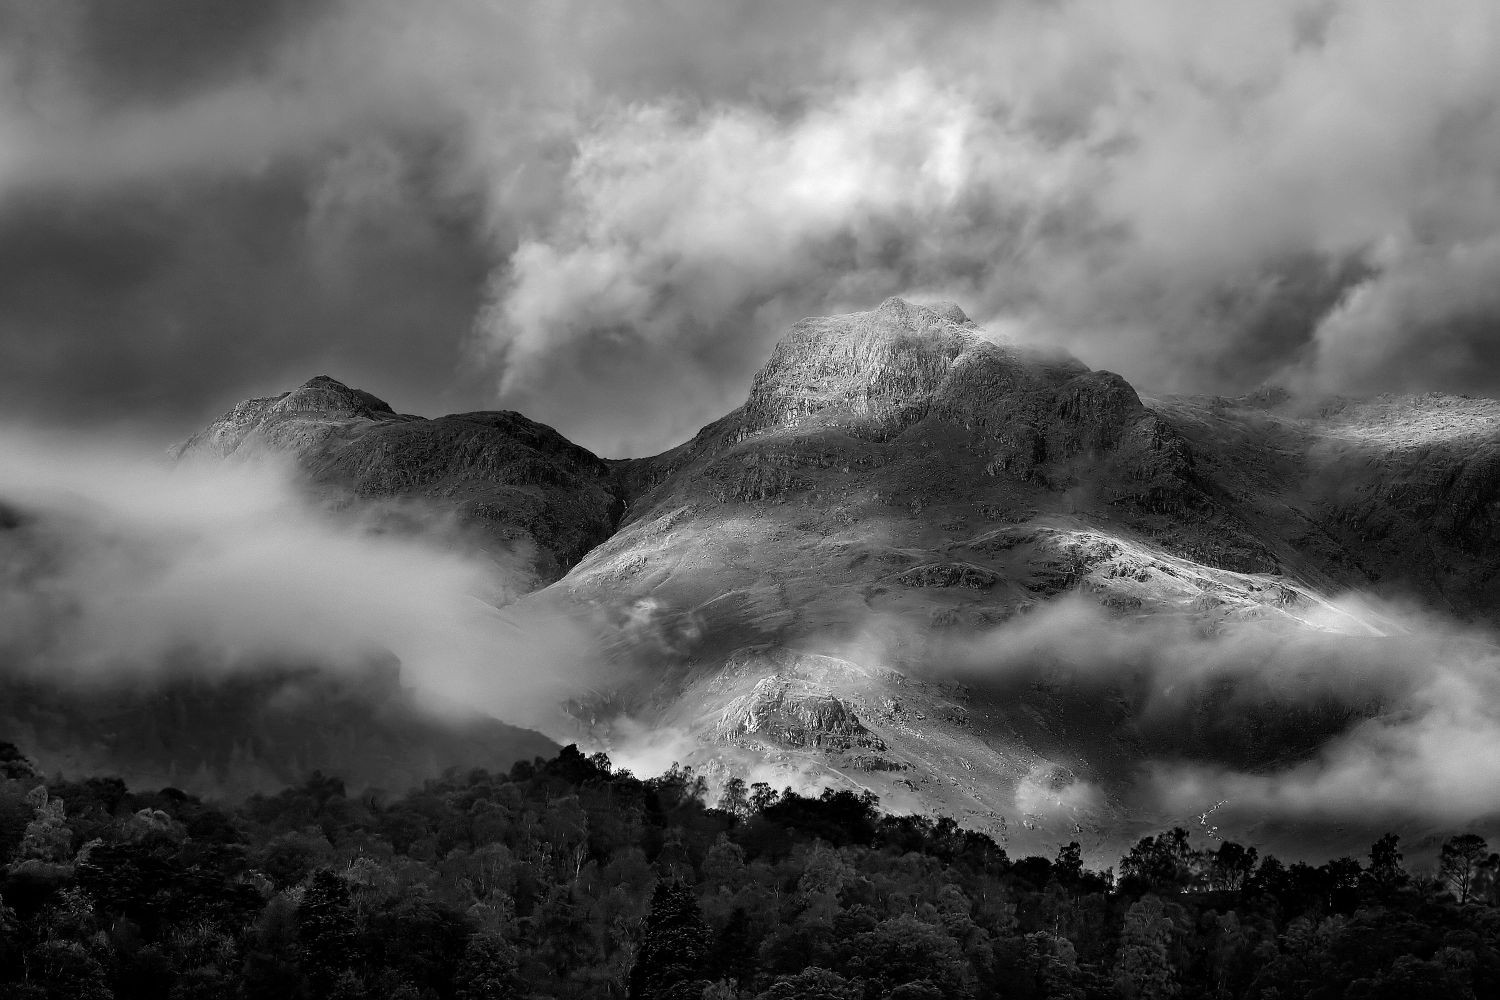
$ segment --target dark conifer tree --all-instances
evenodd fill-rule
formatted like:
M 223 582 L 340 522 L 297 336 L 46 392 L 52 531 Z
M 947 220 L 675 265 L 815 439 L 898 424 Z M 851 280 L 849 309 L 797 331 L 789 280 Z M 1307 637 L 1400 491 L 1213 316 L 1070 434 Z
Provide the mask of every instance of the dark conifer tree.
M 345 972 L 350 969 L 354 959 L 354 924 L 347 884 L 330 871 L 325 869 L 313 873 L 298 911 L 302 970 L 313 998 L 329 997 Z
M 709 971 L 712 978 L 747 984 L 755 969 L 754 957 L 752 952 L 748 917 L 743 907 L 736 907 L 731 913 L 727 922 L 717 936 L 710 956 Z
M 469 936 L 462 960 L 455 975 L 457 1000 L 504 1000 L 523 996 L 522 983 L 518 972 L 519 958 L 516 947 L 498 935 L 484 932 L 477 932 Z
M 708 983 L 705 972 L 709 949 L 709 935 L 695 897 L 687 886 L 676 881 L 659 883 L 654 892 L 643 939 L 629 977 L 629 1000 L 664 1000 L 681 997 L 699 997 Z

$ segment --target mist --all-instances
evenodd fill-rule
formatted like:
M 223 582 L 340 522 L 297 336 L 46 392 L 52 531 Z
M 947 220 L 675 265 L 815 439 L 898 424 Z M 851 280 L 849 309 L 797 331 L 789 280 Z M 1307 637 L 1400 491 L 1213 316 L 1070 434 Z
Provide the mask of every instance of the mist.
M 1298 614 L 1220 623 L 1198 615 L 1120 616 L 1081 596 L 1056 600 L 993 630 L 942 639 L 921 655 L 923 672 L 1022 697 L 1035 683 L 1098 703 L 1122 696 L 1130 717 L 1119 735 L 1145 749 L 1135 782 L 1138 805 L 1170 815 L 1192 816 L 1219 803 L 1218 823 L 1385 824 L 1422 828 L 1491 822 L 1500 816 L 1500 771 L 1491 750 L 1500 738 L 1500 647 L 1491 631 L 1454 622 L 1434 613 L 1352 593 Z M 1264 747 L 1248 734 L 1256 726 L 1277 726 L 1260 737 Z
M 17 525 L 0 533 L 0 670 L 63 687 L 135 686 L 186 673 L 209 679 L 296 664 L 357 679 L 395 657 L 404 684 L 433 712 L 464 715 L 479 711 L 518 725 L 552 728 L 557 703 L 586 686 L 598 661 L 586 633 L 560 620 L 521 619 L 506 609 L 531 582 L 523 571 L 525 552 L 491 554 L 465 543 L 442 516 L 407 505 L 396 522 L 384 510 L 334 512 L 321 505 L 289 463 L 267 454 L 245 461 L 172 463 L 127 441 L 82 440 L 66 433 L 0 432 L 0 497 Z

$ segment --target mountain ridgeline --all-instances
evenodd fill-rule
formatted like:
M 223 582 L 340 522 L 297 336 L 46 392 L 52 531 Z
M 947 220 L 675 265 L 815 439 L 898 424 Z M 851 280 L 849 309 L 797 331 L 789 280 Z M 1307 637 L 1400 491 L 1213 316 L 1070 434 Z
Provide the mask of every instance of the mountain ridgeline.
M 174 449 L 175 455 L 230 455 L 267 449 L 293 454 L 316 486 L 348 502 L 417 499 L 453 513 L 492 544 L 529 550 L 539 585 L 560 579 L 621 529 L 687 504 L 831 506 L 868 497 L 886 505 L 925 509 L 948 500 L 977 501 L 979 518 L 1010 524 L 1107 512 L 1175 554 L 1215 568 L 1303 577 L 1322 586 L 1359 586 L 1433 599 L 1467 619 L 1490 614 L 1500 573 L 1485 571 L 1500 540 L 1500 404 L 1435 394 L 1329 401 L 1312 411 L 1273 391 L 1236 398 L 1181 396 L 1142 401 L 1128 381 L 1062 354 L 991 341 L 952 303 L 923 306 L 892 298 L 871 312 L 801 321 L 778 343 L 743 404 L 682 445 L 649 459 L 603 460 L 550 428 L 511 411 L 457 414 L 431 419 L 397 413 L 381 399 L 322 375 L 281 396 L 247 400 Z
M 1305 633 L 1349 589 L 1415 602 L 1463 621 L 1491 624 L 1500 591 L 1500 403 L 1437 395 L 1304 405 L 1271 391 L 1238 398 L 1187 396 L 1143 400 L 1127 381 L 1064 354 L 988 339 L 957 306 L 889 300 L 870 312 L 800 321 L 777 344 L 742 405 L 663 455 L 606 461 L 513 411 L 417 418 L 323 375 L 281 396 L 245 401 L 175 449 L 178 458 L 229 458 L 271 451 L 294 457 L 311 491 L 333 510 L 390 511 L 391 523 L 458 532 L 467 543 L 524 560 L 528 590 L 512 613 L 563 616 L 590 629 L 620 682 L 568 702 L 552 720 L 526 720 L 557 737 L 625 754 L 642 730 L 675 734 L 674 754 L 719 781 L 736 772 L 874 791 L 891 808 L 937 810 L 1004 838 L 1096 833 L 1133 819 L 1157 823 L 1177 816 L 1142 815 L 1133 796 L 1143 762 L 1172 757 L 1252 771 L 1297 761 L 1385 707 L 1377 698 L 1284 702 L 1252 684 L 1208 686 L 1168 711 L 1136 677 L 1083 676 L 1043 649 L 1019 667 L 987 672 L 974 643 L 1058 607 L 1086 607 L 1127 629 L 1180 621 L 1195 636 L 1250 622 Z

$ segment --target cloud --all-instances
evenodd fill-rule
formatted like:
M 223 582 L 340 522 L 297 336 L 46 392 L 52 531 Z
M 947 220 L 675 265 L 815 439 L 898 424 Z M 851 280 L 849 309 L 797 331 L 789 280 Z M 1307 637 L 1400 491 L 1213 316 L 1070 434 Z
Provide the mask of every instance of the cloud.
M 1138 807 L 1190 814 L 1227 799 L 1222 816 L 1240 822 L 1456 824 L 1500 816 L 1500 784 L 1489 748 L 1500 738 L 1500 650 L 1492 634 L 1421 612 L 1350 593 L 1337 601 L 1292 615 L 1214 625 L 1201 618 L 1161 614 L 1138 620 L 1119 618 L 1081 597 L 1060 599 L 992 631 L 945 640 L 920 655 L 933 671 L 958 673 L 966 683 L 1036 699 L 1038 687 L 1084 706 L 1115 705 L 1125 714 L 1113 723 L 1114 735 L 1141 763 L 1141 784 L 1131 795 Z
M 715 89 L 716 100 L 684 99 L 673 92 L 611 104 L 580 124 L 576 151 L 547 222 L 521 241 L 497 282 L 486 330 L 506 362 L 502 391 L 595 435 L 621 402 L 609 394 L 565 408 L 548 393 L 581 366 L 592 375 L 610 363 L 670 391 L 703 422 L 725 409 L 782 326 L 805 313 L 862 308 L 896 292 L 958 299 L 979 319 L 1031 338 L 1057 342 L 1156 388 L 1242 390 L 1271 375 L 1324 391 L 1468 385 L 1484 325 L 1433 322 L 1404 328 L 1394 300 L 1376 316 L 1348 310 L 1350 301 L 1459 298 L 1487 318 L 1495 311 L 1469 245 L 1492 236 L 1500 203 L 1490 181 L 1496 31 L 1490 5 L 1456 2 L 1416 25 L 1397 6 L 1313 3 L 1175 5 L 1141 0 L 1115 4 L 1017 5 L 921 25 L 893 15 L 847 33 L 857 54 L 843 61 L 815 60 L 775 86 L 792 100 Z M 641 406 L 630 423 L 668 444 Z M 1434 347 L 1449 363 L 1407 364 Z M 1493 384 L 1494 365 L 1482 364 L 1477 380 Z
M 1500 359 L 1500 341 L 1495 338 L 1496 319 L 1500 314 L 1500 291 L 1493 279 L 1500 270 L 1500 236 L 1487 236 L 1477 242 L 1458 242 L 1437 246 L 1388 245 L 1377 270 L 1353 288 L 1321 319 L 1315 335 L 1313 362 L 1307 369 L 1289 372 L 1289 380 L 1311 381 L 1314 389 L 1365 392 L 1402 389 L 1416 391 L 1435 384 L 1458 390 L 1495 391 L 1491 375 Z
M 561 620 L 528 617 L 507 608 L 523 582 L 516 566 L 476 555 L 432 512 L 404 509 L 399 531 L 376 511 L 336 518 L 318 509 L 300 489 L 290 469 L 265 462 L 170 465 L 143 458 L 123 442 L 81 444 L 70 436 L 0 433 L 0 468 L 5 469 L 4 501 L 23 515 L 19 526 L 0 532 L 6 574 L 0 581 L 0 669 L 57 683 L 124 683 L 186 669 L 208 676 L 294 664 L 357 674 L 392 655 L 400 661 L 403 681 L 438 704 L 460 705 L 531 727 L 553 725 L 556 703 L 584 689 L 598 660 L 588 633 Z
M 93 337 L 152 391 L 109 398 L 177 419 L 330 358 L 344 377 L 414 380 L 418 403 L 516 406 L 607 454 L 663 449 L 734 405 L 777 334 L 805 313 L 869 307 L 890 294 L 952 298 L 995 330 L 1064 346 L 1151 389 L 1240 390 L 1272 377 L 1318 392 L 1420 387 L 1497 391 L 1488 272 L 1500 234 L 1500 193 L 1493 184 L 1500 15 L 1487 0 L 1437 0 L 1418 16 L 1406 4 L 1320 0 L 1169 2 L 698 3 L 658 0 L 621 9 L 582 2 L 321 3 L 193 8 L 154 2 L 123 17 L 108 3 L 17 3 L 4 6 L 11 43 L 0 47 L 0 253 L 28 254 L 27 220 L 61 230 L 103 217 L 151 234 L 157 254 L 110 273 L 118 298 L 95 313 L 70 305 L 79 294 L 31 294 L 0 349 L 69 388 L 24 406 L 54 415 L 101 391 L 79 359 Z M 249 345 L 223 366 L 246 370 L 205 381 L 162 377 L 185 344 L 201 371 L 222 348 Z M 79 251 L 48 263 L 54 288 L 84 289 L 98 261 Z M 201 253 L 206 231 L 222 234 L 218 255 Z
M 589 374 L 639 358 L 668 365 L 666 381 L 709 384 L 707 406 L 688 396 L 699 424 L 717 414 L 769 349 L 769 334 L 788 318 L 814 311 L 862 309 L 894 288 L 919 288 L 962 297 L 1001 241 L 1068 196 L 1059 183 L 1041 179 L 1044 157 L 1031 137 L 1006 133 L 965 100 L 922 73 L 912 73 L 845 95 L 786 124 L 767 111 L 738 107 L 705 109 L 689 105 L 626 107 L 598 123 L 581 143 L 567 178 L 563 211 L 547 230 L 520 243 L 496 292 L 487 330 L 503 346 L 507 363 L 501 392 L 534 400 L 545 418 L 566 416 L 548 394 L 581 364 Z M 571 394 L 570 419 L 602 423 L 618 417 L 615 407 L 591 406 Z M 636 419 L 652 421 L 651 409 L 664 410 L 657 397 L 641 395 Z
M 1220 798 L 1227 803 L 1223 814 L 1245 822 L 1272 820 L 1304 822 L 1440 824 L 1452 828 L 1495 819 L 1500 813 L 1500 768 L 1492 750 L 1500 736 L 1500 717 L 1492 710 L 1498 693 L 1492 684 L 1447 692 L 1440 682 L 1399 713 L 1367 721 L 1323 749 L 1311 762 L 1267 774 L 1231 772 L 1176 762 L 1159 765 L 1152 775 L 1167 805 L 1187 812 Z

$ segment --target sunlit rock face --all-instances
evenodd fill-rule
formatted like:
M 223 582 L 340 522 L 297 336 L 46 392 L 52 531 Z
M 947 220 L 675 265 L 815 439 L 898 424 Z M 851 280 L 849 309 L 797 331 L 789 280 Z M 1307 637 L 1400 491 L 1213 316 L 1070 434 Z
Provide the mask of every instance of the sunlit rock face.
M 1167 489 L 1183 490 L 1191 466 L 1186 451 L 1120 376 L 1091 370 L 1075 359 L 1000 345 L 981 338 L 959 308 L 947 303 L 932 309 L 892 298 L 872 312 L 802 321 L 777 345 L 770 361 L 755 378 L 739 427 L 740 435 L 821 424 L 864 440 L 885 441 L 930 418 L 959 426 L 972 437 L 968 447 L 985 452 L 989 470 L 1047 479 L 1064 479 L 1079 458 L 1097 462 L 1109 454 L 1133 482 L 1149 484 L 1159 477 L 1178 481 Z
M 416 420 L 412 417 L 401 418 L 384 402 L 364 391 L 350 388 L 327 376 L 316 376 L 298 388 L 278 396 L 252 399 L 240 403 L 176 449 L 177 456 L 205 452 L 223 457 L 259 448 L 304 449 L 317 445 L 341 431 L 347 432 L 364 425 L 399 419 Z
M 930 308 L 891 298 L 871 312 L 800 321 L 777 345 L 768 363 L 755 377 L 746 403 L 683 447 L 634 465 L 633 477 L 648 489 L 682 467 L 706 462 L 717 498 L 725 502 L 763 502 L 811 488 L 819 470 L 841 469 L 848 460 L 868 466 L 882 462 L 881 452 L 914 445 L 923 429 L 940 430 L 986 478 L 1005 476 L 1063 489 L 1080 477 L 1099 480 L 1098 469 L 1108 466 L 1112 500 L 1142 500 L 1170 509 L 1192 501 L 1190 451 L 1117 374 L 1091 371 L 1076 359 L 986 341 L 955 305 Z
M 773 743 L 803 749 L 810 748 L 845 751 L 857 747 L 883 750 L 885 744 L 867 730 L 849 704 L 826 689 L 806 680 L 773 676 L 760 679 L 750 694 L 731 703 L 721 716 L 720 731 L 729 740 L 758 737 Z

